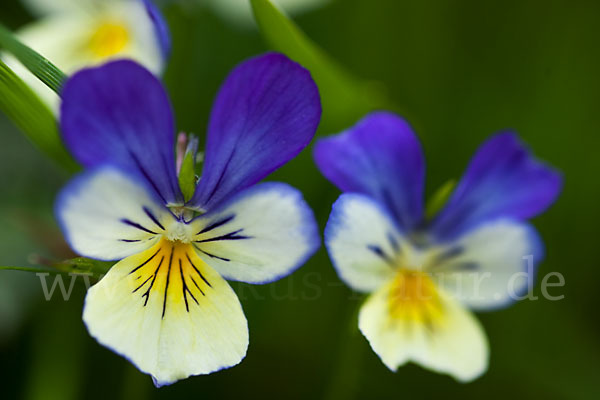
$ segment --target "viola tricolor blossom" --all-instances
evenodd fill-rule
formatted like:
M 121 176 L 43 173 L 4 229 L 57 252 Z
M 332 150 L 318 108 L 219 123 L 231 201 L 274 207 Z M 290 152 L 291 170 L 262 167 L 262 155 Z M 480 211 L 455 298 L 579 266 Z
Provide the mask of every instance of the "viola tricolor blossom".
M 57 199 L 56 213 L 66 238 L 74 250 L 84 256 L 102 260 L 120 260 L 86 295 L 83 318 L 89 333 L 102 344 L 127 358 L 143 372 L 151 374 L 159 387 L 193 375 L 206 374 L 235 365 L 245 356 L 248 343 L 247 323 L 238 298 L 225 279 L 257 284 L 267 283 L 288 275 L 305 262 L 320 246 L 320 238 L 313 214 L 297 190 L 283 183 L 256 183 L 299 153 L 312 139 L 318 125 L 321 111 L 318 91 L 308 71 L 281 54 L 268 54 L 244 62 L 233 70 L 218 93 L 210 119 L 202 174 L 193 195 L 187 202 L 180 189 L 176 172 L 174 122 L 168 98 L 162 85 L 149 71 L 130 61 L 115 61 L 100 67 L 82 70 L 66 82 L 63 90 L 60 123 L 65 143 L 77 160 L 88 169 L 66 186 Z
M 527 290 L 528 264 L 536 265 L 544 255 L 542 242 L 534 229 L 526 220 L 544 211 L 559 195 L 562 179 L 558 173 L 536 160 L 512 133 L 497 134 L 484 143 L 475 155 L 462 178 L 444 208 L 431 221 L 424 218 L 423 196 L 425 172 L 424 158 L 418 140 L 407 123 L 394 114 L 379 112 L 369 115 L 352 128 L 338 135 L 320 140 L 315 147 L 315 161 L 324 176 L 344 192 L 334 204 L 325 232 L 325 244 L 340 278 L 354 290 L 371 293 L 359 311 L 359 328 L 383 363 L 393 371 L 410 360 L 436 372 L 449 374 L 460 381 L 471 381 L 486 371 L 488 363 L 488 345 L 484 331 L 470 310 L 488 310 L 508 305 Z
M 137 61 L 156 74 L 160 74 L 165 66 L 170 50 L 170 38 L 167 26 L 162 16 L 151 0 L 26 0 L 26 5 L 41 18 L 20 29 L 17 34 L 21 41 L 47 58 L 68 75 L 82 68 L 101 64 L 111 59 L 128 58 Z M 6 62 L 52 109 L 58 111 L 59 97 L 32 74 L 14 58 L 7 56 Z

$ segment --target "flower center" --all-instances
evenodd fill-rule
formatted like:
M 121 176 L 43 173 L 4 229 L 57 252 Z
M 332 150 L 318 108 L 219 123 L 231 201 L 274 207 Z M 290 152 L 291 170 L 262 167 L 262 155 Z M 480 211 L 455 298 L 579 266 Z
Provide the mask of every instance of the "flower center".
M 157 307 L 162 310 L 162 319 L 176 317 L 184 310 L 189 312 L 200 306 L 204 307 L 211 306 L 211 302 L 206 302 L 205 297 L 210 294 L 216 280 L 212 271 L 197 255 L 192 245 L 188 243 L 174 242 L 162 238 L 156 245 L 142 253 L 133 256 L 131 264 L 132 268 L 125 277 L 131 293 L 142 298 L 140 304 L 144 306 Z
M 112 56 L 122 51 L 130 41 L 130 34 L 127 28 L 123 23 L 115 22 L 102 22 L 96 29 L 92 35 L 88 44 L 90 51 L 99 58 L 104 58 Z
M 187 244 L 193 241 L 194 233 L 191 226 L 182 222 L 176 221 L 167 227 L 164 237 L 171 242 L 178 242 Z
M 442 303 L 437 289 L 435 284 L 427 273 L 421 271 L 408 269 L 401 269 L 392 283 L 390 288 L 388 300 L 390 315 L 395 319 L 419 321 L 426 323 L 438 321 L 442 316 Z

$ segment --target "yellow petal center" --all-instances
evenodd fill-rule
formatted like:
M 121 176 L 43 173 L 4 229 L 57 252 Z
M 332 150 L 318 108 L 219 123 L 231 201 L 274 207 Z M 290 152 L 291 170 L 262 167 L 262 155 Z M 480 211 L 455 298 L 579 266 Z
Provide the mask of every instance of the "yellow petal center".
M 129 285 L 134 294 L 141 296 L 144 306 L 155 297 L 162 305 L 162 318 L 170 312 L 178 313 L 184 310 L 188 313 L 192 307 L 200 304 L 213 288 L 211 281 L 212 271 L 196 254 L 192 244 L 179 241 L 173 241 L 163 238 L 155 246 L 139 255 L 139 264 L 128 273 Z
M 109 22 L 103 22 L 96 28 L 89 41 L 89 49 L 97 58 L 106 58 L 117 54 L 123 50 L 129 43 L 131 39 L 129 30 L 123 23 Z
M 443 315 L 443 311 L 441 299 L 435 284 L 427 273 L 417 270 L 401 269 L 395 278 L 390 287 L 388 303 L 390 314 L 394 319 L 414 321 L 426 324 L 432 324 L 440 320 Z

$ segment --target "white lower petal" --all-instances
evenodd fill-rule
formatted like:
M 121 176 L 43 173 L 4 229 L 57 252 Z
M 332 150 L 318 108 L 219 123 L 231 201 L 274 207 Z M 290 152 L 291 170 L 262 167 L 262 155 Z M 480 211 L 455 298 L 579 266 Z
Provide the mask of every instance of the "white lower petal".
M 536 267 L 543 257 L 543 245 L 534 228 L 524 223 L 507 220 L 497 220 L 475 229 L 457 240 L 453 243 L 438 250 L 437 255 L 442 259 L 430 271 L 437 282 L 462 303 L 473 309 L 482 310 L 500 307 L 510 304 L 524 294 L 533 281 Z
M 223 278 L 196 256 L 190 244 L 175 243 L 164 240 L 154 247 L 141 254 L 129 257 L 115 265 L 101 281 L 90 289 L 86 297 L 83 319 L 91 335 L 101 343 L 129 359 L 142 371 L 152 375 L 158 386 L 168 384 L 192 375 L 206 374 L 235 365 L 244 358 L 248 344 L 248 334 L 247 323 L 237 296 Z
M 394 286 L 393 282 L 384 286 L 369 297 L 361 308 L 359 315 L 359 327 L 375 352 L 387 367 L 394 371 L 400 366 L 411 361 L 436 372 L 448 374 L 460 381 L 471 381 L 485 372 L 488 364 L 488 344 L 482 328 L 472 313 L 438 289 L 435 299 L 436 303 L 427 305 L 401 313 L 394 313 L 390 298 Z
M 77 253 L 89 257 L 106 260 L 115 260 L 144 251 L 156 243 L 158 236 L 174 219 L 168 210 L 151 197 L 145 187 L 135 181 L 114 167 L 100 167 L 100 168 L 84 173 L 69 183 L 59 195 L 56 206 L 56 213 L 66 239 Z
M 407 247 L 403 243 L 403 238 L 393 224 L 393 220 L 377 202 L 365 196 L 357 194 L 342 194 L 333 207 L 325 232 L 325 243 L 332 261 L 341 279 L 349 286 L 355 290 L 366 292 L 372 291 L 379 287 L 393 276 L 396 268 L 396 259 L 401 249 Z
M 264 283 L 276 280 L 289 274 L 302 265 L 320 247 L 320 239 L 317 225 L 312 212 L 304 201 L 300 192 L 290 186 L 279 183 L 264 183 L 246 190 L 222 209 L 195 220 L 191 224 L 197 233 L 194 244 L 200 257 L 227 279 L 255 283 Z

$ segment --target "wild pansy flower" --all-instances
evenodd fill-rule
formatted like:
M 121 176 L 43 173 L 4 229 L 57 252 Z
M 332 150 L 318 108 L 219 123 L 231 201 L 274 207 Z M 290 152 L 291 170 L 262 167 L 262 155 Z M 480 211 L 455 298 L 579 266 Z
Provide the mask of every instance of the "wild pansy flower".
M 41 18 L 20 29 L 17 33 L 20 40 L 47 58 L 68 75 L 82 68 L 100 64 L 112 59 L 127 58 L 137 61 L 156 74 L 161 74 L 170 50 L 170 39 L 167 26 L 160 13 L 150 0 L 27 0 L 26 4 Z M 59 101 L 58 96 L 43 84 L 15 59 L 7 56 L 6 60 L 9 66 L 36 91 L 36 93 L 54 109 L 58 109 Z
M 487 310 L 510 305 L 516 294 L 527 291 L 528 262 L 539 263 L 544 252 L 541 240 L 535 230 L 526 220 L 544 211 L 558 196 L 561 186 L 561 175 L 534 159 L 513 133 L 497 134 L 485 142 L 477 152 L 444 208 L 429 222 L 424 217 L 423 198 L 425 167 L 423 154 L 418 139 L 404 120 L 391 113 L 377 112 L 367 116 L 355 126 L 338 135 L 320 140 L 315 147 L 315 160 L 323 175 L 344 192 L 333 206 L 325 232 L 325 243 L 339 277 L 354 290 L 371 293 L 359 311 L 359 328 L 383 363 L 393 371 L 410 360 L 437 372 L 446 373 L 461 381 L 473 380 L 488 368 L 488 345 L 484 331 L 470 310 Z
M 152 375 L 157 385 L 169 384 L 192 375 L 205 374 L 235 365 L 245 356 L 248 343 L 247 323 L 238 298 L 225 279 L 257 284 L 272 282 L 291 273 L 308 259 L 321 245 L 314 215 L 297 190 L 283 183 L 256 183 L 295 156 L 310 142 L 318 125 L 321 111 L 318 91 L 308 71 L 281 54 L 268 54 L 244 62 L 233 70 L 218 93 L 209 122 L 202 175 L 191 200 L 185 201 L 179 186 L 176 172 L 174 122 L 168 98 L 162 85 L 149 71 L 130 61 L 118 61 L 76 73 L 64 86 L 60 123 L 65 143 L 78 161 L 88 169 L 61 192 L 57 201 L 56 212 L 66 238 L 75 251 L 87 257 L 104 260 L 120 260 L 86 295 L 83 318 L 89 332 L 102 344 L 131 360 L 141 371 Z

